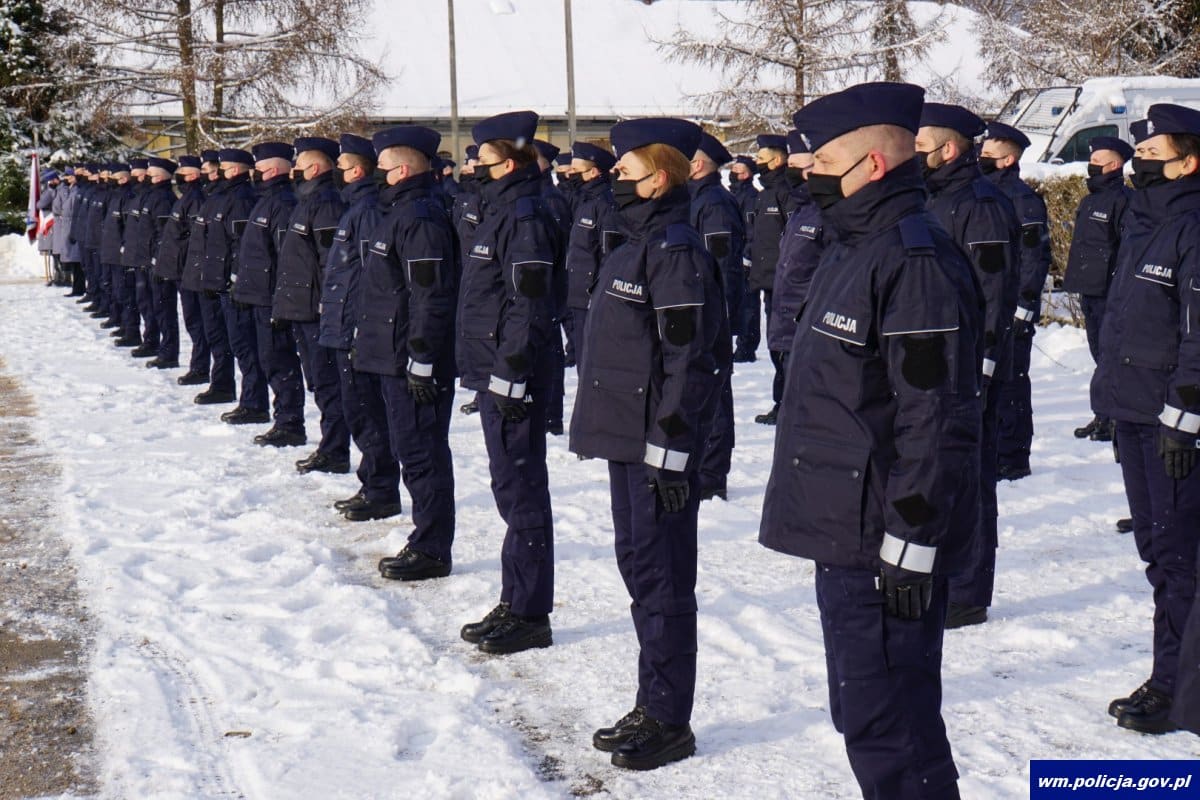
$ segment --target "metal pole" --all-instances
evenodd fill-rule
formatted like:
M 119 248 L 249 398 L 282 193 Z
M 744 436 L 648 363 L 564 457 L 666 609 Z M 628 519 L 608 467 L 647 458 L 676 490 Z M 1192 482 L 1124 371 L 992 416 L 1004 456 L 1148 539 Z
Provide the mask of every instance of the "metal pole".
M 568 123 L 568 145 L 576 140 L 576 110 L 574 56 L 572 10 L 572 0 L 564 0 L 566 53 L 567 103 Z
M 459 126 L 456 51 L 454 0 L 448 0 L 449 59 L 450 75 L 451 131 L 451 157 L 457 161 L 461 160 L 461 155 L 459 149 Z

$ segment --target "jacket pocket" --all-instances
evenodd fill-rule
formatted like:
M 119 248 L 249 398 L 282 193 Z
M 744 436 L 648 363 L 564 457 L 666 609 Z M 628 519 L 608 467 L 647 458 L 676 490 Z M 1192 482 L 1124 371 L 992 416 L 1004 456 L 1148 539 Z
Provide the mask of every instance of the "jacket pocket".
M 870 453 L 868 449 L 804 438 L 796 438 L 791 445 L 791 466 L 793 473 L 791 500 L 791 512 L 807 520 L 806 527 L 828 532 L 831 537 L 841 541 L 852 540 L 858 542 L 861 549 L 868 465 Z

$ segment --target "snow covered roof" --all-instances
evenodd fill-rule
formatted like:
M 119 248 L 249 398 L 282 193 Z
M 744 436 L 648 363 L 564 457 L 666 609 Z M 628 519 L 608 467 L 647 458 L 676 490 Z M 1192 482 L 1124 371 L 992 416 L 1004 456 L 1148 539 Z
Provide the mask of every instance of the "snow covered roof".
M 670 62 L 654 41 L 669 40 L 679 27 L 707 37 L 719 33 L 718 10 L 734 19 L 744 13 L 745 4 L 734 0 L 660 0 L 648 6 L 633 0 L 586 0 L 573 3 L 577 114 L 582 117 L 695 114 L 700 110 L 692 97 L 721 88 L 722 74 L 716 69 Z M 514 108 L 530 108 L 544 115 L 565 116 L 567 105 L 566 66 L 563 5 L 545 0 L 455 0 L 455 18 L 460 116 L 480 117 Z M 377 0 L 368 27 L 374 36 L 363 44 L 365 51 L 377 53 L 381 66 L 392 78 L 384 89 L 375 116 L 386 118 L 439 118 L 450 116 L 449 60 L 447 6 L 441 2 Z M 908 3 L 918 30 L 944 23 L 944 36 L 933 44 L 924 63 L 909 66 L 904 79 L 933 87 L 931 100 L 986 97 L 974 23 L 978 15 L 962 7 L 929 2 Z

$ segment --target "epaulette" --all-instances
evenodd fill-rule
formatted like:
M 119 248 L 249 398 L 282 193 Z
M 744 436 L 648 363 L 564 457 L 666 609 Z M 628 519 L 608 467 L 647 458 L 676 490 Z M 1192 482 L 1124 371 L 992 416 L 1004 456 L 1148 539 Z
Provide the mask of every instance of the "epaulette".
M 539 198 L 527 195 L 517 198 L 515 205 L 515 210 L 517 218 L 521 220 L 528 220 L 536 217 L 540 205 Z
M 683 223 L 674 223 L 666 227 L 663 248 L 675 250 L 690 247 L 693 242 L 693 230 L 691 226 Z
M 919 252 L 932 251 L 936 248 L 933 239 L 925 219 L 921 215 L 913 214 L 902 219 L 899 223 L 899 230 L 906 252 L 910 254 Z

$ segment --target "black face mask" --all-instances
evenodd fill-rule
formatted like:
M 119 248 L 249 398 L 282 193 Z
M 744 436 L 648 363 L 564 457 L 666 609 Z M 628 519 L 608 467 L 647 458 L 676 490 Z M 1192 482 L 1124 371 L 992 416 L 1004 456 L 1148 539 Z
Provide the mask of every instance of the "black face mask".
M 821 210 L 826 210 L 832 207 L 845 198 L 841 184 L 843 178 L 855 169 L 867 158 L 869 154 L 865 154 L 841 175 L 810 173 L 808 181 L 809 194 Z
M 1087 173 L 1090 178 L 1097 178 L 1104 174 L 1104 165 L 1090 164 L 1087 167 Z
M 388 176 L 391 171 L 380 168 L 376 168 L 373 172 L 373 179 L 378 186 L 383 187 L 388 186 Z
M 577 173 L 574 173 L 566 177 L 565 182 L 568 187 L 573 190 L 576 190 L 583 186 L 584 182 L 581 174 Z
M 188 182 L 186 176 L 180 175 L 174 175 L 174 181 L 177 186 L 184 186 Z
M 614 200 L 619 210 L 624 210 L 641 202 L 645 202 L 648 198 L 642 198 L 637 195 L 636 190 L 637 185 L 653 175 L 647 175 L 640 179 L 633 180 L 629 179 L 620 179 L 613 182 L 613 194 Z
M 923 178 L 928 179 L 937 168 L 930 166 L 928 159 L 931 153 L 927 151 L 916 151 L 915 154 L 921 167 Z
M 758 174 L 765 174 L 771 171 L 768 165 L 769 162 L 759 162 L 755 161 L 755 172 Z
M 986 175 L 992 174 L 999 170 L 996 157 L 979 156 L 978 161 L 982 173 Z
M 252 169 L 250 172 L 250 179 L 253 184 L 260 184 L 263 180 L 263 172 L 257 169 Z
M 1136 189 L 1144 189 L 1162 185 L 1167 183 L 1171 180 L 1164 175 L 1164 168 L 1167 163 L 1183 160 L 1183 156 L 1165 160 L 1154 160 L 1135 157 L 1132 161 L 1133 173 L 1131 180 Z
M 803 168 L 795 167 L 787 167 L 785 177 L 790 186 L 794 187 L 798 187 L 806 182 Z
M 491 183 L 494 179 L 491 175 L 490 168 L 497 166 L 504 162 L 496 162 L 492 164 L 486 164 L 480 163 L 476 165 L 474 174 L 479 183 L 484 184 Z
M 301 169 L 293 169 L 290 173 L 290 177 L 294 184 L 299 185 L 303 184 L 305 180 L 304 174 L 305 170 Z

